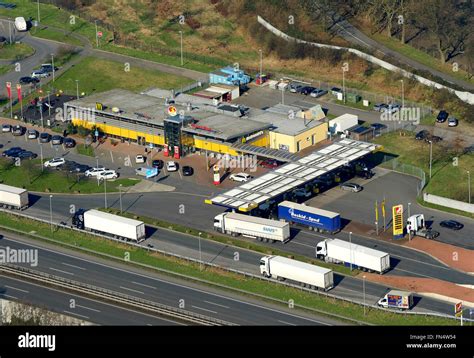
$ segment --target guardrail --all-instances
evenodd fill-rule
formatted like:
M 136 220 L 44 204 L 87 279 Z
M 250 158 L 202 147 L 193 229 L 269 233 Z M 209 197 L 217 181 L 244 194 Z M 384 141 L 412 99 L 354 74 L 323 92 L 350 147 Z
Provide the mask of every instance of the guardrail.
M 29 281 L 33 281 L 38 282 L 59 288 L 103 299 L 160 315 L 166 316 L 200 325 L 213 326 L 234 325 L 234 324 L 218 319 L 206 316 L 192 312 L 143 299 L 106 289 L 57 276 L 14 265 L 4 264 L 0 266 L 0 271 L 4 274 L 23 278 Z
M 368 308 L 397 314 L 408 315 L 418 315 L 460 320 L 460 318 L 450 315 L 432 312 L 422 312 L 389 310 L 379 307 L 378 305 L 346 298 L 341 296 L 320 290 L 315 290 L 295 284 L 280 281 L 240 270 L 222 266 L 194 258 L 177 254 L 154 248 L 150 248 L 140 244 L 112 238 L 108 236 L 99 234 L 62 224 L 53 223 L 54 226 L 72 230 L 96 236 L 134 247 L 143 249 L 171 257 L 180 259 L 197 264 L 218 269 L 237 274 L 250 278 L 263 281 L 270 282 L 304 291 L 309 293 L 321 295 L 335 300 L 339 300 Z M 182 274 L 137 262 L 127 261 L 140 266 L 153 269 L 158 271 L 188 279 L 247 294 L 251 294 L 257 297 L 281 303 L 287 305 L 288 302 L 271 297 L 246 291 L 244 290 Z M 327 315 L 360 324 L 368 324 L 357 320 L 294 303 L 294 306 L 303 309 Z M 38 218 L 19 212 L 12 211 L 0 208 L 1 212 L 12 214 L 32 220 L 50 224 L 50 221 Z M 38 235 L 35 233 L 27 233 L 17 230 L 21 233 L 37 237 L 44 240 L 52 241 L 57 243 L 58 241 Z M 463 322 L 474 322 L 474 319 L 463 318 Z M 60 243 L 63 245 L 67 245 L 77 249 L 77 246 Z M 175 231 L 162 227 L 156 227 L 164 230 Z M 105 256 L 109 256 L 114 259 L 121 259 L 105 254 L 101 254 Z M 84 248 L 79 249 L 92 252 L 94 251 Z M 337 273 L 342 276 L 346 276 L 343 273 Z M 190 234 L 180 233 L 186 235 L 194 236 Z M 146 226 L 155 227 L 151 224 Z M 6 229 L 12 230 L 6 226 Z

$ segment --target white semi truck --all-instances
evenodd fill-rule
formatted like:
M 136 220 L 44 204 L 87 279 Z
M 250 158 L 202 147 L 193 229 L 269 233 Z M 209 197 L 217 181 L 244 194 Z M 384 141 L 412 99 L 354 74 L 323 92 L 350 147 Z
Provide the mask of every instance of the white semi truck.
M 0 206 L 9 209 L 14 209 L 23 210 L 27 208 L 29 204 L 28 191 L 24 189 L 6 185 L 0 183 Z
M 439 232 L 438 232 L 427 227 L 426 224 L 425 219 L 423 214 L 416 214 L 407 218 L 407 223 L 406 228 L 407 232 L 411 237 L 415 236 L 423 237 L 429 239 L 434 239 L 439 236 Z
M 78 228 L 102 234 L 116 238 L 130 240 L 135 242 L 139 242 L 145 239 L 146 234 L 145 231 L 145 224 L 141 221 L 127 218 L 93 209 L 89 210 L 80 210 L 74 215 L 73 224 Z
M 413 294 L 409 292 L 400 291 L 396 290 L 391 290 L 378 301 L 378 306 L 385 308 L 392 308 L 402 310 L 410 310 L 413 305 Z
M 279 221 L 256 217 L 230 212 L 217 215 L 214 219 L 214 230 L 234 236 L 240 235 L 257 239 L 266 242 L 284 242 L 290 238 L 290 228 L 288 223 Z
M 294 281 L 305 287 L 313 289 L 322 289 L 326 291 L 330 290 L 334 285 L 333 271 L 329 269 L 313 265 L 299 261 L 279 256 L 266 256 L 261 258 L 260 263 L 260 271 L 263 276 L 274 278 L 278 280 L 286 280 L 286 279 Z
M 353 268 L 358 268 L 364 271 L 383 273 L 390 269 L 390 257 L 388 253 L 358 245 L 337 239 L 328 239 L 318 243 L 316 249 L 316 254 L 317 258 L 322 259 L 328 262 L 337 263 L 341 263 L 348 266 L 352 263 Z

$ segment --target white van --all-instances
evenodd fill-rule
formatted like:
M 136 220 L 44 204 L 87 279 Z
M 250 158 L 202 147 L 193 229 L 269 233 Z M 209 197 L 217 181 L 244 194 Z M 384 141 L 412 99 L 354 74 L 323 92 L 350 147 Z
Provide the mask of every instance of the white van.
M 27 31 L 27 25 L 26 21 L 24 17 L 16 17 L 15 20 L 14 24 L 16 29 L 21 32 Z

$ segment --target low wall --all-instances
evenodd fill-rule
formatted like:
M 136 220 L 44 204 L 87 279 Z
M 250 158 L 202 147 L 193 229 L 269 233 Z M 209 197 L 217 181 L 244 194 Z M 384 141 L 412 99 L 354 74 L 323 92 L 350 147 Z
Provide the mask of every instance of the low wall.
M 474 214 L 474 204 L 470 204 L 465 202 L 459 201 L 438 196 L 430 194 L 424 193 L 423 196 L 424 201 L 430 203 L 446 207 L 463 211 L 468 212 Z

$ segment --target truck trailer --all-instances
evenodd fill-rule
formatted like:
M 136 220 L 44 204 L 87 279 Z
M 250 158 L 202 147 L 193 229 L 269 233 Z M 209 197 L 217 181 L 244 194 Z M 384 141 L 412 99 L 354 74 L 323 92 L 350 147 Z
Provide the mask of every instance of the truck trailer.
M 357 115 L 349 114 L 344 114 L 340 116 L 333 119 L 328 122 L 329 130 L 332 134 L 341 133 L 342 133 L 351 128 L 358 125 L 358 117 Z
M 410 310 L 413 305 L 413 294 L 409 292 L 400 291 L 396 290 L 391 290 L 383 297 L 377 302 L 378 306 L 385 308 L 392 308 L 402 310 Z
M 284 242 L 290 238 L 290 231 L 289 224 L 279 221 L 256 217 L 231 212 L 217 215 L 214 219 L 214 230 L 234 236 L 240 235 L 257 239 L 266 242 Z
M 262 275 L 268 278 L 270 277 L 279 280 L 291 280 L 299 283 L 304 287 L 315 289 L 322 289 L 326 291 L 332 288 L 334 284 L 333 271 L 329 269 L 287 258 L 279 256 L 266 256 L 261 258 L 260 263 L 260 271 Z
M 341 221 L 340 214 L 288 201 L 284 201 L 278 205 L 278 219 L 293 223 L 297 223 L 305 226 L 312 230 L 334 234 L 341 230 Z
M 6 185 L 0 183 L 0 206 L 4 208 L 10 209 L 14 209 L 23 210 L 27 208 L 29 204 L 28 191 L 24 189 Z
M 114 238 L 130 240 L 135 242 L 139 242 L 145 239 L 146 236 L 145 231 L 145 224 L 141 221 L 135 220 L 112 214 L 93 209 L 89 210 L 80 210 L 74 215 L 73 224 L 77 227 L 81 229 L 106 235 Z
M 318 243 L 316 249 L 316 254 L 317 258 L 322 259 L 328 262 L 337 263 L 348 265 L 352 264 L 353 268 L 358 268 L 364 271 L 383 273 L 390 269 L 390 257 L 388 253 L 358 245 L 337 239 L 327 239 Z

